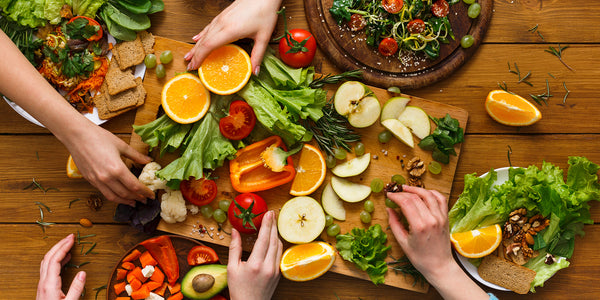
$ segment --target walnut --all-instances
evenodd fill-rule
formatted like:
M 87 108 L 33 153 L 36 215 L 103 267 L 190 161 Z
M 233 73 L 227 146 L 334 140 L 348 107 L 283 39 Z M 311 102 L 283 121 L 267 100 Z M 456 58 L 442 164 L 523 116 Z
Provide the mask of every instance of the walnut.
M 545 264 L 550 265 L 552 265 L 555 261 L 556 263 L 556 259 L 552 254 L 548 253 L 547 253 L 545 259 Z
M 543 216 L 538 214 L 539 215 L 532 216 L 530 220 L 531 225 L 531 229 L 537 232 L 541 231 L 549 225 L 549 220 L 544 218 Z
M 423 188 L 425 187 L 420 177 L 409 177 L 407 184 L 410 186 L 414 186 Z
M 522 215 L 523 216 L 527 214 L 527 210 L 524 208 L 519 208 L 521 209 L 517 209 L 513 211 L 509 214 L 509 217 L 511 217 L 518 214 L 518 215 Z
M 88 199 L 87 204 L 93 211 L 98 211 L 103 205 L 103 200 L 101 195 L 97 193 L 93 193 L 95 194 L 91 194 Z
M 426 170 L 424 162 L 418 157 L 414 157 L 408 162 L 406 166 L 406 170 L 409 171 L 409 175 L 413 177 L 418 177 L 422 176 L 425 172 Z
M 393 193 L 402 192 L 402 186 L 395 182 L 392 182 L 385 185 L 384 190 L 386 193 L 389 192 Z

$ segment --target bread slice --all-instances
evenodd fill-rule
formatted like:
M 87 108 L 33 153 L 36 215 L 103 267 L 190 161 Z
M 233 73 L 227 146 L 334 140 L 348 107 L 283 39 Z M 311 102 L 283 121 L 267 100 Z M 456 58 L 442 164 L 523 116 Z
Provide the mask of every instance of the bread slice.
M 139 36 L 135 40 L 131 41 L 126 41 L 118 43 L 114 46 L 113 51 L 118 63 L 121 70 L 124 70 L 131 67 L 142 63 L 145 57 L 144 48 Z
M 145 54 L 155 53 L 154 52 L 154 46 L 155 40 L 154 36 L 150 33 L 144 30 L 137 33 L 137 34 L 140 39 L 142 43 Z
M 115 95 L 106 94 L 108 105 L 108 109 L 113 112 L 119 111 L 126 108 L 130 108 L 137 107 L 139 103 L 144 101 L 146 95 L 146 91 L 141 83 L 141 79 L 136 78 L 136 87 L 124 91 Z M 141 84 L 137 84 L 138 82 Z
M 116 59 L 112 58 L 110 63 L 105 77 L 105 82 L 107 83 L 108 93 L 111 95 L 115 95 L 128 89 L 136 87 L 136 83 L 134 79 L 135 78 L 129 69 L 122 71 L 119 66 Z
M 536 275 L 536 272 L 532 270 L 516 264 L 494 255 L 487 255 L 478 268 L 478 272 L 482 279 L 513 291 L 519 294 L 527 294 Z

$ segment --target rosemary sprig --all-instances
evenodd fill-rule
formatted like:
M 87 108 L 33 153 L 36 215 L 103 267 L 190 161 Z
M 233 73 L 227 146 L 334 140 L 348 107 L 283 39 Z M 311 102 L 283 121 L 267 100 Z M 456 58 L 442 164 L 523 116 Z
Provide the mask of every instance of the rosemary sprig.
M 35 152 L 37 160 L 39 161 L 39 155 L 38 151 Z
M 51 209 L 48 206 L 41 202 L 37 201 L 36 200 L 35 204 L 41 207 L 43 207 L 50 213 L 52 213 Z
M 568 45 L 561 47 L 559 43 L 557 48 L 550 46 L 549 45 L 549 49 L 545 49 L 544 51 L 549 53 L 557 57 L 558 57 L 559 61 L 569 69 L 569 70 L 574 71 L 576 71 L 574 69 L 565 63 L 562 57 L 562 52 L 571 46 Z
M 535 33 L 537 31 L 539 24 L 536 24 L 536 25 L 529 29 L 527 30 L 530 32 Z
M 32 181 L 30 184 L 23 188 L 23 190 L 31 189 L 32 190 L 40 189 L 44 194 L 49 191 L 51 190 L 60 191 L 58 188 L 51 187 L 47 188 L 45 188 L 33 178 L 32 177 Z
M 507 152 L 507 156 L 510 168 L 511 167 L 512 167 L 511 159 L 512 149 L 510 145 L 507 145 L 508 149 Z
M 541 104 L 543 103 L 547 105 L 547 100 L 554 95 L 550 94 L 550 90 L 548 81 L 546 78 L 546 93 L 537 95 L 529 94 L 532 99 L 539 105 L 543 105 Z
M 358 69 L 354 70 L 347 71 L 337 75 L 330 74 L 322 75 L 310 83 L 309 86 L 311 88 L 322 88 L 326 84 L 335 84 L 340 82 L 346 80 L 353 78 L 357 78 L 360 79 L 362 75 L 362 70 Z
M 96 291 L 95 298 L 95 300 L 96 300 L 98 299 L 98 295 L 100 291 L 107 289 L 107 285 L 105 285 L 95 288 L 91 289 L 94 291 Z
M 71 206 L 73 203 L 81 200 L 81 198 L 77 198 L 72 200 L 69 202 L 69 204 L 68 208 L 71 208 Z
M 556 79 L 556 77 L 552 74 L 548 72 L 547 74 L 554 79 Z
M 518 77 L 519 78 L 517 83 L 524 83 L 530 86 L 534 86 L 527 80 L 531 75 L 531 71 L 529 71 L 526 75 L 522 77 L 521 74 L 521 73 L 516 62 L 515 61 L 514 66 L 515 70 L 511 69 L 510 63 L 508 62 L 507 61 L 509 72 L 517 75 Z
M 361 140 L 360 135 L 347 127 L 348 120 L 336 112 L 331 101 L 330 101 L 322 108 L 323 116 L 316 122 L 309 120 L 304 120 L 304 127 L 311 131 L 321 150 L 325 151 L 329 155 L 333 155 L 335 148 L 342 148 L 348 151 L 352 151 L 348 143 L 357 142 Z
M 83 255 L 85 256 L 91 253 L 91 254 L 95 254 L 96 253 L 91 251 L 96 247 L 97 243 L 94 242 L 90 247 Z
M 45 232 L 45 228 L 56 224 L 56 223 L 49 222 L 45 222 L 44 219 L 44 215 L 43 211 L 42 206 L 38 205 L 38 206 L 40 213 L 40 220 L 36 220 L 36 222 L 41 228 L 43 232 L 44 234 Z M 48 210 L 47 206 L 46 207 Z
M 544 41 L 545 41 L 545 39 L 543 35 L 542 36 L 541 32 L 538 31 L 537 33 L 540 38 Z
M 75 264 L 70 262 L 66 264 L 65 263 L 65 268 L 74 268 L 78 269 L 90 263 L 89 261 L 84 261 L 86 262 L 83 262 L 79 264 Z
M 396 259 L 390 255 L 390 257 L 395 261 L 388 262 L 386 263 L 390 269 L 391 269 L 396 273 L 401 273 L 406 276 L 406 275 L 410 275 L 414 277 L 413 287 L 418 283 L 424 285 L 426 281 L 425 277 L 413 266 L 406 256 L 401 257 L 400 259 Z
M 566 100 L 570 92 L 566 86 L 566 84 L 567 83 L 563 82 L 563 86 L 566 91 L 565 95 L 563 99 L 563 102 L 561 103 L 565 104 L 566 102 Z

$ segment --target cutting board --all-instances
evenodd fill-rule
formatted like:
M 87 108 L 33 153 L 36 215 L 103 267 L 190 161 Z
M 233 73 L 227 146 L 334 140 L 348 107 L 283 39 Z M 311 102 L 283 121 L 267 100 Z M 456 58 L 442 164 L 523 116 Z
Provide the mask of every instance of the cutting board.
M 316 38 L 318 45 L 337 66 L 344 70 L 363 69 L 364 82 L 381 87 L 397 86 L 402 88 L 413 89 L 425 86 L 447 77 L 473 55 L 481 42 L 490 22 L 492 14 L 493 0 L 481 0 L 477 1 L 481 6 L 481 12 L 478 18 L 470 19 L 467 15 L 468 5 L 460 1 L 450 7 L 449 18 L 456 40 L 449 39 L 450 44 L 442 44 L 439 58 L 432 60 L 420 56 L 416 59 L 411 59 L 411 55 L 402 55 L 402 61 L 395 55 L 387 58 L 379 54 L 376 48 L 367 46 L 365 42 L 366 37 L 364 30 L 357 32 L 350 31 L 345 24 L 339 26 L 329 12 L 334 0 L 305 0 L 304 5 L 307 18 L 311 31 Z M 460 48 L 460 38 L 467 34 L 473 35 L 475 42 L 472 47 L 466 49 Z
M 385 182 L 390 182 L 393 175 L 400 174 L 408 178 L 407 172 L 401 166 L 415 156 L 419 156 L 428 164 L 431 160 L 431 153 L 422 150 L 417 146 L 412 149 L 393 138 L 388 144 L 379 143 L 377 135 L 385 129 L 378 123 L 365 129 L 357 130 L 361 135 L 367 151 L 372 155 L 372 161 L 368 169 L 362 174 L 349 180 L 367 185 L 375 178 L 380 178 Z M 153 70 L 148 70 L 144 82 L 147 93 L 146 103 L 138 109 L 135 120 L 136 125 L 146 124 L 156 118 L 160 104 L 160 97 L 163 84 L 177 73 L 185 71 L 186 62 L 182 58 L 193 45 L 156 36 L 155 50 L 157 55 L 166 50 L 172 50 L 174 57 L 173 62 L 166 67 L 166 78 L 157 79 Z M 170 224 L 161 221 L 157 229 L 225 246 L 230 244 L 231 225 L 227 222 L 220 228 L 214 220 L 204 218 L 201 214 L 193 215 L 188 214 L 187 219 L 182 223 Z M 367 227 L 376 223 L 381 224 L 388 235 L 388 242 L 392 247 L 389 254 L 395 258 L 403 257 L 403 253 L 388 227 L 384 192 L 371 194 L 370 198 L 376 204 L 370 225 L 361 223 L 358 215 L 363 209 L 363 203 L 344 203 L 348 218 L 343 222 L 336 221 L 341 227 L 341 232 L 346 233 L 355 227 Z M 457 156 L 451 156 L 449 165 L 444 165 L 441 174 L 435 175 L 427 172 L 423 177 L 424 184 L 430 189 L 436 189 L 446 196 L 450 194 L 461 145 L 456 146 Z M 459 121 L 462 128 L 466 128 L 468 116 L 467 110 L 456 107 L 415 97 L 403 95 L 412 99 L 409 104 L 419 106 L 432 116 L 441 117 L 448 113 Z M 211 174 L 217 178 L 219 194 L 212 205 L 216 208 L 219 199 L 231 199 L 237 194 L 233 189 L 229 180 L 229 168 L 226 161 L 224 165 Z M 289 194 L 291 183 L 266 191 L 257 193 L 266 200 L 269 208 L 277 212 L 286 201 L 292 198 Z M 413 285 L 413 278 L 389 271 L 384 284 L 422 292 L 427 292 L 428 286 L 419 284 Z M 347 262 L 338 256 L 330 271 L 362 279 L 369 280 L 366 273 L 356 268 L 353 263 Z M 148 149 L 137 134 L 132 133 L 131 144 L 136 150 L 146 153 Z M 243 248 L 250 252 L 257 235 L 244 235 Z M 372 87 L 373 91 L 382 104 L 390 97 L 386 90 Z M 151 153 L 162 166 L 173 160 L 173 156 L 158 157 Z M 323 186 L 310 196 L 320 201 Z M 334 244 L 336 240 L 323 233 L 320 239 Z M 208 232 L 203 234 L 198 232 L 201 227 L 206 228 Z M 330 182 L 331 175 L 329 171 L 324 183 Z M 296 163 L 299 155 L 294 155 L 294 160 Z M 335 87 L 327 93 L 333 94 Z M 348 160 L 354 156 L 349 153 Z

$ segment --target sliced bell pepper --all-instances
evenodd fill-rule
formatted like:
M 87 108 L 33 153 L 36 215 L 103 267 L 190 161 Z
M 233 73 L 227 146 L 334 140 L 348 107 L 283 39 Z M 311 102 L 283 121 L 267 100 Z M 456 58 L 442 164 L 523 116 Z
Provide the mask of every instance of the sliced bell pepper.
M 260 141 L 252 144 L 239 150 L 236 154 L 236 158 L 230 161 L 230 177 L 233 188 L 240 193 L 262 191 L 276 187 L 292 181 L 296 172 L 294 168 L 292 158 L 287 156 L 287 163 L 280 172 L 275 172 L 265 166 L 261 155 L 268 147 L 273 145 L 287 150 L 285 145 L 279 136 L 272 136 Z
M 174 284 L 179 277 L 179 265 L 176 252 L 171 241 L 169 237 L 164 235 L 149 239 L 144 241 L 140 244 L 145 247 L 152 256 L 158 263 L 159 267 L 161 268 L 166 276 L 169 283 Z

